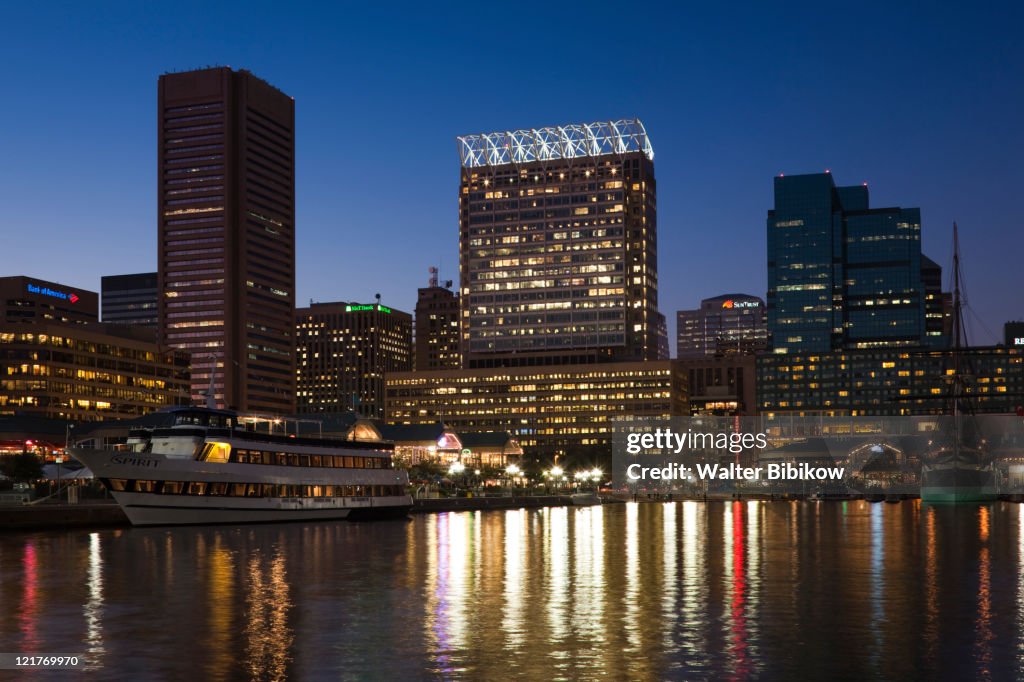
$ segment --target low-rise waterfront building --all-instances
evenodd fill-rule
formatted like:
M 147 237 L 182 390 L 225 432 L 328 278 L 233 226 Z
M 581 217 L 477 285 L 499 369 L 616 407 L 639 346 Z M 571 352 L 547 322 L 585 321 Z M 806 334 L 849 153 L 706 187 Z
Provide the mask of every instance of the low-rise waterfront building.
M 185 352 L 158 348 L 151 330 L 98 323 L 86 325 L 46 323 L 27 325 L 16 323 L 0 323 L 0 415 L 21 415 L 83 421 L 128 418 L 170 406 L 189 404 L 189 356 Z
M 676 361 L 647 361 L 541 367 L 494 368 L 447 371 L 391 373 L 386 378 L 387 420 L 395 424 L 428 424 L 442 421 L 460 434 L 479 431 L 508 432 L 528 454 L 543 456 L 587 455 L 610 451 L 613 417 L 663 417 L 689 414 L 685 372 Z
M 905 349 L 883 349 L 762 355 L 757 360 L 757 400 L 759 413 L 769 415 L 778 414 L 856 416 L 938 414 L 949 413 L 952 376 L 954 372 L 954 350 Z M 967 398 L 977 412 L 1012 413 L 1024 400 L 1024 349 L 1000 347 L 969 347 L 960 351 L 961 373 L 967 376 Z

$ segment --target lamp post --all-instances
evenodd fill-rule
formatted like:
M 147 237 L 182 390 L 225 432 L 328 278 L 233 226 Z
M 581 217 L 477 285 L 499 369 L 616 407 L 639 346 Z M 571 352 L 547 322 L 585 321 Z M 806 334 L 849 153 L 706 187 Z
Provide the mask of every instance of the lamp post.
M 510 464 L 506 467 L 505 472 L 510 483 L 517 477 L 520 472 L 520 468 L 514 464 Z

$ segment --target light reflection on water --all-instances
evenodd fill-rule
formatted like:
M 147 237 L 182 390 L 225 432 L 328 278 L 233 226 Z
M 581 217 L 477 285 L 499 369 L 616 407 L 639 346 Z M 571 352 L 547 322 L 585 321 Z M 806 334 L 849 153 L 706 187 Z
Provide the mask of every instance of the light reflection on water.
M 1024 506 L 1001 503 L 979 507 L 945 508 L 919 504 L 713 502 L 685 502 L 423 515 L 409 522 L 366 524 L 343 523 L 7 534 L 0 538 L 0 650 L 11 652 L 85 652 L 94 678 L 307 679 L 732 679 L 818 677 L 825 671 L 842 671 L 842 677 L 891 678 L 943 677 L 993 679 L 1021 677 L 1024 666 Z

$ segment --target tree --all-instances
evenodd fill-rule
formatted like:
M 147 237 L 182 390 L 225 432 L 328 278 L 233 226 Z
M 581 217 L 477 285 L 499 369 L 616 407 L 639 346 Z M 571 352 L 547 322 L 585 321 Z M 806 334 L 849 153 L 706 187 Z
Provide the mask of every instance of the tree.
M 32 453 L 21 453 L 0 458 L 0 473 L 15 481 L 32 481 L 43 477 L 42 463 L 39 457 Z

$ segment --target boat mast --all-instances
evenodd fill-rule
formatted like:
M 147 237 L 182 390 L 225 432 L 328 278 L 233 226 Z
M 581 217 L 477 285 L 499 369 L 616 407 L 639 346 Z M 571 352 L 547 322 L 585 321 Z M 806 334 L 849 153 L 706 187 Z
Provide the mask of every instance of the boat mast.
M 964 379 L 961 373 L 961 354 L 963 330 L 963 320 L 960 281 L 960 260 L 957 222 L 953 224 L 953 277 L 954 281 L 953 302 L 953 363 L 954 367 L 953 382 L 953 432 L 954 458 L 959 455 L 960 435 L 959 421 L 960 413 L 960 400 L 965 390 Z

